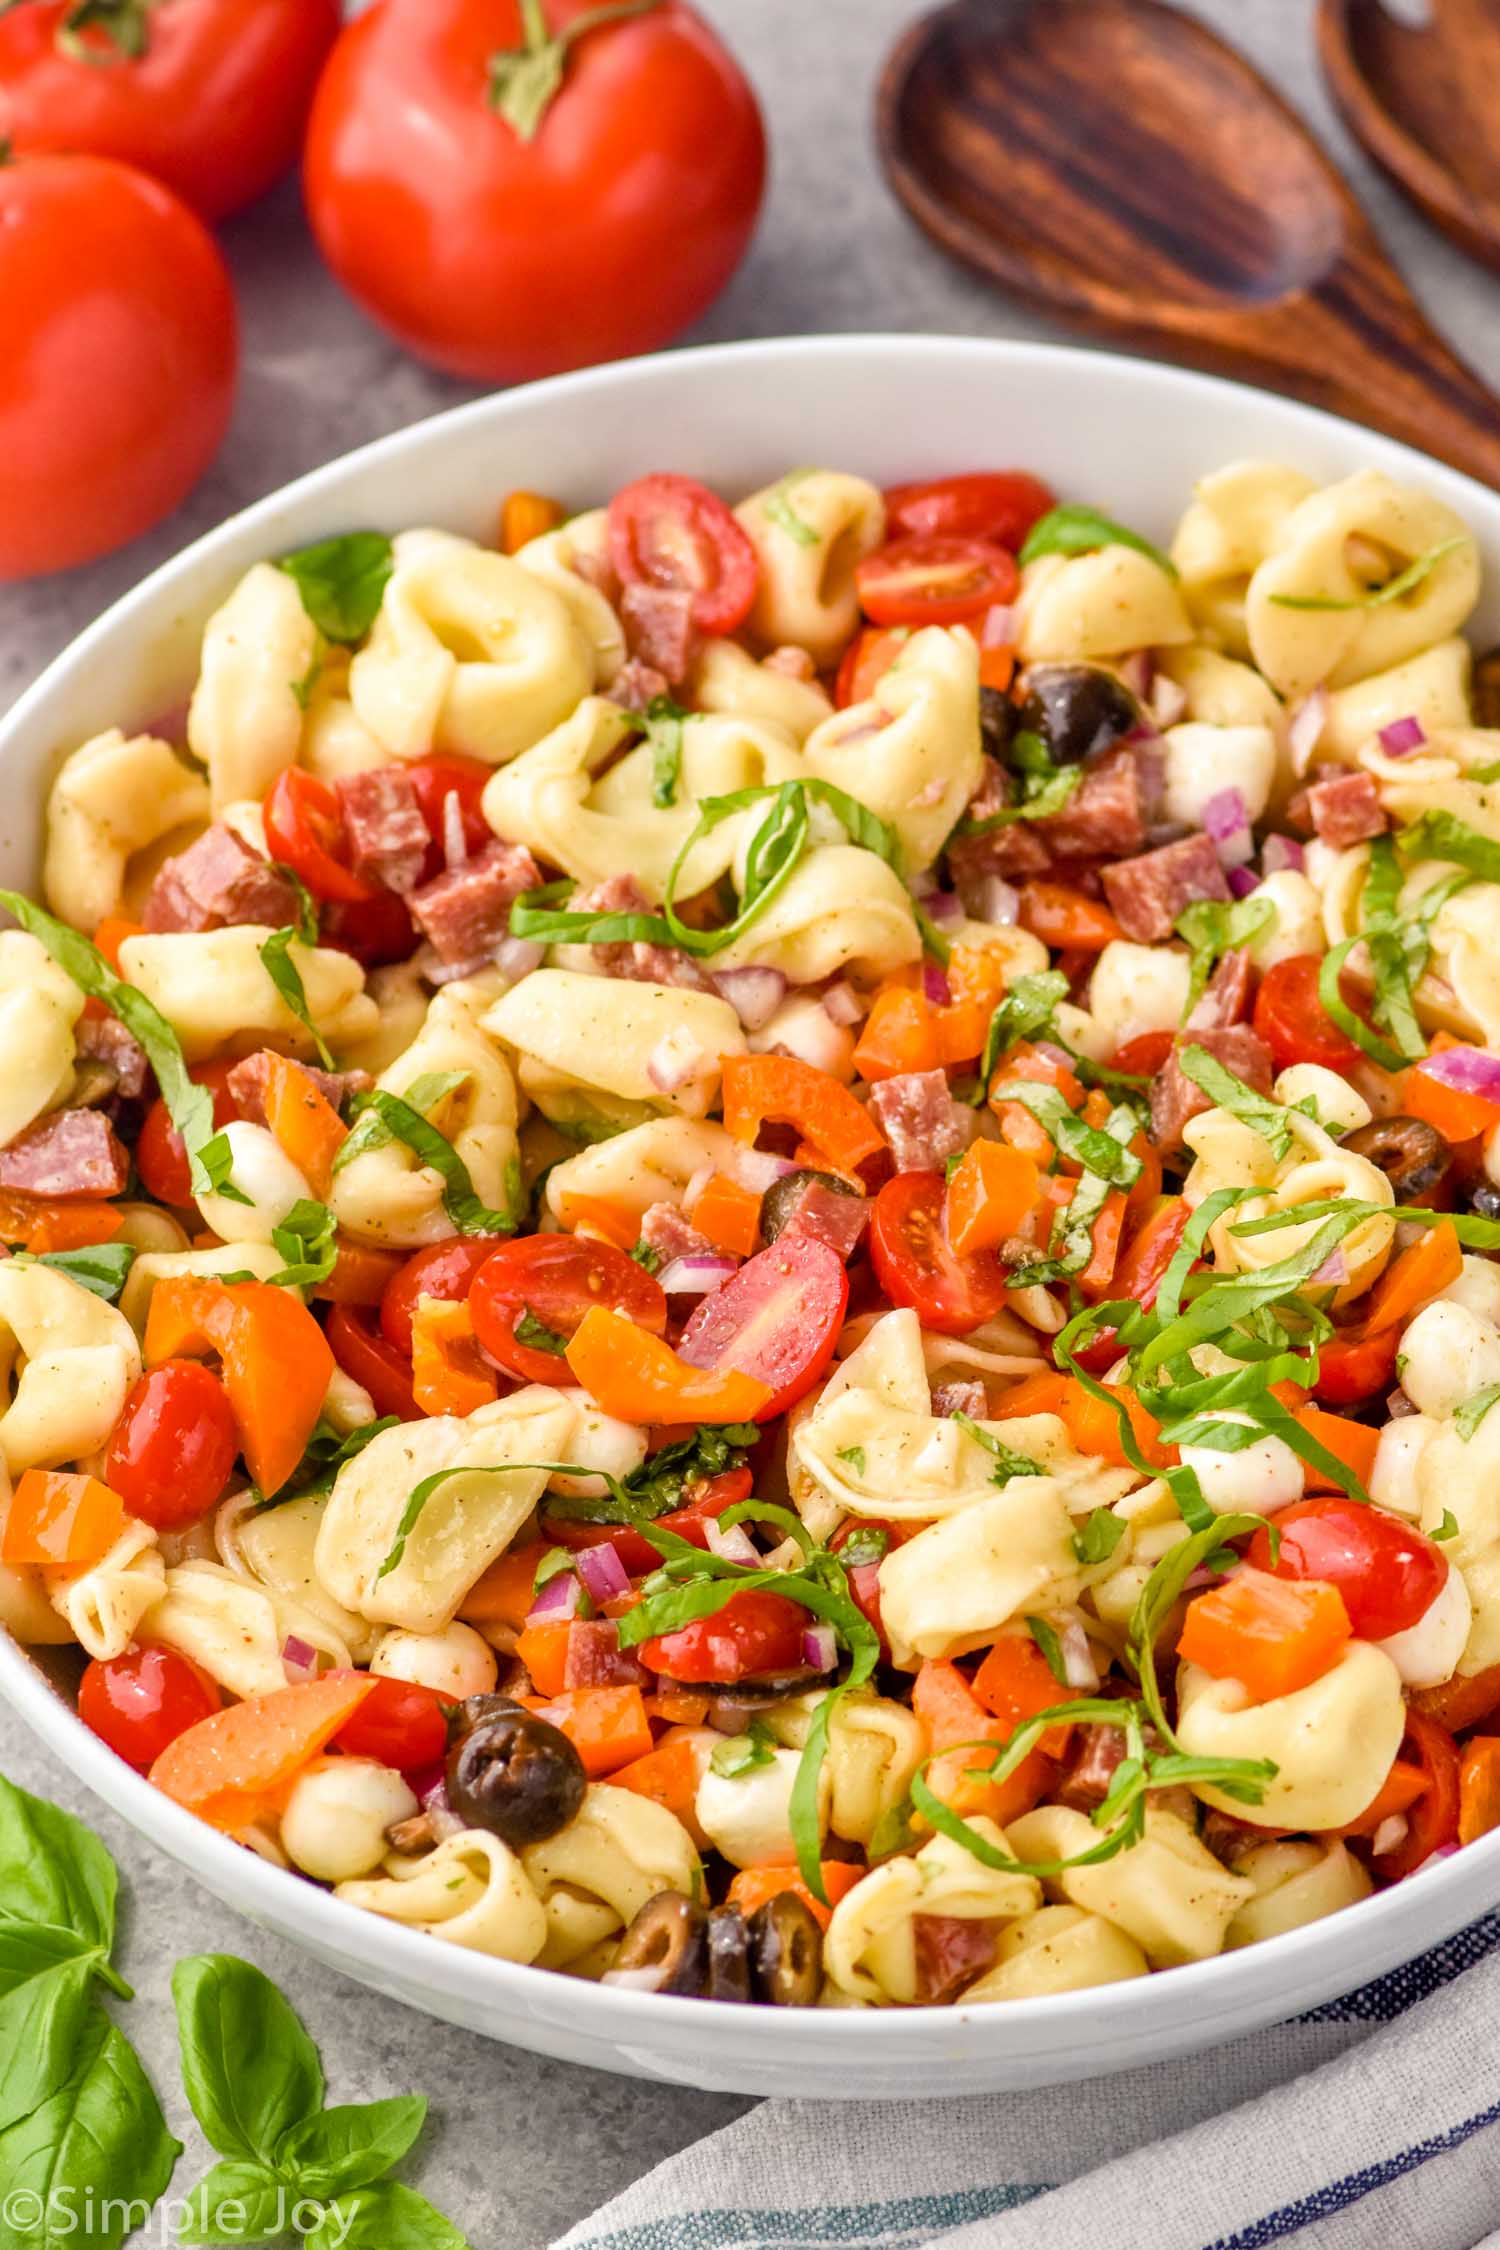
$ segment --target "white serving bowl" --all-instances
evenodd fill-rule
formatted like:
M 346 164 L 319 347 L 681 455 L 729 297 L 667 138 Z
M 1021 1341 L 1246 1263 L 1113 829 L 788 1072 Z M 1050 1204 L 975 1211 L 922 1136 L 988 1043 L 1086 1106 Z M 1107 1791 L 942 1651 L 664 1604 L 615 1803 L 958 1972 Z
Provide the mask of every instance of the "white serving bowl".
M 191 684 L 202 621 L 251 562 L 348 529 L 434 523 L 484 538 L 507 489 L 525 485 L 582 508 L 641 473 L 665 468 L 697 475 L 732 496 L 810 460 L 888 481 L 973 468 L 1023 466 L 1158 539 L 1167 536 L 1196 476 L 1248 454 L 1279 458 L 1326 479 L 1371 463 L 1428 485 L 1465 515 L 1487 553 L 1492 583 L 1475 626 L 1481 645 L 1500 636 L 1500 496 L 1415 452 L 1315 411 L 1215 379 L 1118 357 L 1047 347 L 934 337 L 828 337 L 695 350 L 563 377 L 467 406 L 363 448 L 251 508 L 168 563 L 76 640 L 0 723 L 0 877 L 23 888 L 37 877 L 44 784 L 56 757 L 110 724 L 139 724 L 178 704 Z M 200 1824 L 119 1762 L 78 1720 L 24 1653 L 0 1631 L 0 1692 L 71 1770 L 227 1903 L 365 1985 L 458 2025 L 569 2061 L 721 2091 L 825 2097 L 933 2096 L 1035 2086 L 1177 2056 L 1315 2006 L 1407 1961 L 1500 1901 L 1500 1833 L 1403 1885 L 1293 1934 L 1182 1970 L 1061 1997 L 990 2007 L 790 2013 L 627 1993 L 467 1953 L 343 1905 Z

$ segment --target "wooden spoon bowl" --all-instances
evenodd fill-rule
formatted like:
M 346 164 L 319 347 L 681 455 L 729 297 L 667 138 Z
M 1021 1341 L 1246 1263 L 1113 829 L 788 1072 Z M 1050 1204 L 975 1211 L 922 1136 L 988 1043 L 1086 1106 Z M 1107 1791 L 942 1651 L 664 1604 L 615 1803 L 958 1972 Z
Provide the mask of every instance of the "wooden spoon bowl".
M 1248 377 L 1377 426 L 1500 485 L 1500 401 L 1442 344 L 1387 258 L 1345 182 L 1277 91 L 1201 22 L 1155 0 L 953 0 L 904 34 L 883 70 L 876 113 L 880 157 L 897 194 L 918 224 L 949 252 L 1040 308 L 1189 362 Z

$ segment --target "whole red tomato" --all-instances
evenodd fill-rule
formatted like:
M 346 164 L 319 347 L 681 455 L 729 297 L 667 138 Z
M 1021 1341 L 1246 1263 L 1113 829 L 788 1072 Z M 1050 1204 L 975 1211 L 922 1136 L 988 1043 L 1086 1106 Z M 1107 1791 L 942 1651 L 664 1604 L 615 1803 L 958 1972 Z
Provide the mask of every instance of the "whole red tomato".
M 98 157 L 41 155 L 0 163 L 0 304 L 4 309 L 4 349 L 0 353 L 0 582 L 59 570 L 105 555 L 148 529 L 176 507 L 199 480 L 222 441 L 233 403 L 237 366 L 235 308 L 227 269 L 204 225 L 168 190 L 129 167 Z
M 20 151 L 87 152 L 131 163 L 167 184 L 210 223 L 224 218 L 264 193 L 295 162 L 319 72 L 339 30 L 339 0 L 112 0 L 85 13 L 88 0 L 27 0 L 0 18 L 0 135 Z
M 734 273 L 754 227 L 765 179 L 765 139 L 759 110 L 749 85 L 714 33 L 679 0 L 596 7 L 595 1 L 445 0 L 380 0 L 342 32 L 319 88 L 309 128 L 304 177 L 312 226 L 331 269 L 368 312 L 416 355 L 455 375 L 494 381 L 522 380 L 661 346 L 701 314 Z

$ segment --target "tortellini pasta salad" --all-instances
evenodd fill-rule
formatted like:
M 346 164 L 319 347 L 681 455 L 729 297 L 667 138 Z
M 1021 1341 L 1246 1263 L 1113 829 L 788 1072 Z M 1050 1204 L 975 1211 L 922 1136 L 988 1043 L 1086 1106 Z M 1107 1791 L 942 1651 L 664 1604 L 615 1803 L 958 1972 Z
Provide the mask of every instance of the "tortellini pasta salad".
M 885 490 L 846 470 L 799 468 L 733 505 L 687 476 L 650 475 L 577 517 L 535 494 L 506 513 L 539 533 L 512 553 L 435 530 L 358 533 L 255 566 L 208 621 L 186 722 L 69 745 L 51 790 L 40 900 L 9 893 L 0 951 L 0 1622 L 75 1688 L 83 1722 L 172 1798 L 267 1860 L 431 1941 L 641 1992 L 788 2006 L 996 2005 L 1173 1970 L 1346 1909 L 1500 1824 L 1500 664 L 1463 638 L 1481 580 L 1475 540 L 1448 506 L 1373 469 L 1321 488 L 1290 465 L 1249 461 L 1205 478 L 1168 548 L 1017 471 Z

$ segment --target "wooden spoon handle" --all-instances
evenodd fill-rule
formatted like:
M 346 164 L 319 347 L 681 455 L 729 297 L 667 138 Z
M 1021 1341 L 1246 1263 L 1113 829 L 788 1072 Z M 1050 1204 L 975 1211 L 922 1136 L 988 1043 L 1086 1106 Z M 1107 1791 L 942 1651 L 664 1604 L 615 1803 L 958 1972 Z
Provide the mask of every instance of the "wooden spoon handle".
M 1374 263 L 1357 258 L 1337 266 L 1313 293 L 1303 334 L 1306 390 L 1343 415 L 1366 422 L 1419 449 L 1433 454 L 1488 485 L 1500 490 L 1500 399 L 1447 345 L 1427 321 L 1400 278 L 1381 256 Z

